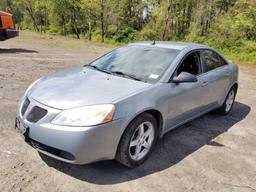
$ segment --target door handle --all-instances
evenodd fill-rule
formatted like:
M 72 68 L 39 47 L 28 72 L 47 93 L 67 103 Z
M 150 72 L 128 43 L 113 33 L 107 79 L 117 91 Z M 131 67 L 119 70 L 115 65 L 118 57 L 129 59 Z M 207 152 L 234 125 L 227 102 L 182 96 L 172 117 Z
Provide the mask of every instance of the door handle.
M 209 82 L 203 82 L 202 85 L 203 88 L 205 86 L 208 85 Z

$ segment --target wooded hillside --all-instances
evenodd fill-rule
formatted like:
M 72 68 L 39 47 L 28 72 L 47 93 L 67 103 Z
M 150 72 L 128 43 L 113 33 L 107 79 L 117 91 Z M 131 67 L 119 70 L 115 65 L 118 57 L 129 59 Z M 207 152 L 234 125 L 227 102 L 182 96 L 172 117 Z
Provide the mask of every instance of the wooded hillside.
M 47 32 L 56 34 L 69 35 L 73 34 L 78 38 L 82 37 L 91 40 L 112 43 L 124 43 L 132 41 L 145 40 L 169 40 L 188 41 L 205 43 L 220 50 L 230 58 L 247 62 L 256 63 L 256 0 L 43 0 L 1 0 L 0 5 L 0 9 L 4 10 L 7 8 L 9 12 L 13 13 L 16 25 L 18 29 L 31 29 L 43 33 Z

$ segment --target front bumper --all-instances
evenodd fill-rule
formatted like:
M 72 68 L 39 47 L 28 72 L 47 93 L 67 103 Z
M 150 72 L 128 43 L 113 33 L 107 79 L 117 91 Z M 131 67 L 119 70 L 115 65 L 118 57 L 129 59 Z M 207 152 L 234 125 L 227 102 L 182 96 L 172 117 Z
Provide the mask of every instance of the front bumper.
M 41 104 L 30 98 L 30 103 L 25 114 L 23 116 L 21 113 L 21 107 L 19 107 L 17 115 L 16 126 L 17 128 L 17 122 L 19 122 L 26 128 L 25 135 L 25 140 L 39 151 L 47 155 L 65 162 L 76 164 L 84 164 L 97 161 L 110 159 L 114 159 L 116 151 L 120 138 L 122 134 L 122 126 L 124 125 L 124 121 L 120 119 L 112 121 L 108 123 L 95 126 L 87 127 L 76 127 L 62 126 L 54 125 L 50 123 L 55 116 L 60 112 L 60 110 L 54 109 Z M 36 123 L 29 122 L 26 118 L 27 114 L 32 110 L 33 106 L 37 106 L 45 109 L 48 111 L 46 115 Z M 21 106 L 24 101 L 22 101 L 20 106 Z

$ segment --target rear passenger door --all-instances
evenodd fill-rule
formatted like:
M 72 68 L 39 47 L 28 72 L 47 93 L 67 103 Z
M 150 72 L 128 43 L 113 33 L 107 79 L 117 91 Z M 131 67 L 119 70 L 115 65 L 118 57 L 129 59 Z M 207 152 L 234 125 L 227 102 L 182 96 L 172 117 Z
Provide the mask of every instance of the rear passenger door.
M 205 91 L 208 102 L 207 101 L 209 109 L 210 109 L 218 106 L 226 93 L 224 92 L 226 91 L 229 84 L 229 77 L 230 73 L 229 68 L 227 63 L 219 54 L 212 50 L 208 49 L 205 49 L 200 51 L 202 67 L 203 72 L 201 75 L 203 79 L 203 86 L 205 87 Z

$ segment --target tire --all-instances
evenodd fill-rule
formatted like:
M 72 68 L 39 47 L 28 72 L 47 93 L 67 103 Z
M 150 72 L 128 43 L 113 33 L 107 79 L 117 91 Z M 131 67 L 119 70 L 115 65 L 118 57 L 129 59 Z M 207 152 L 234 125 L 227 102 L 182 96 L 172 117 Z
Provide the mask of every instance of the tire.
M 134 119 L 128 126 L 123 134 L 118 147 L 116 155 L 116 160 L 122 164 L 127 167 L 135 167 L 142 164 L 148 157 L 152 150 L 155 144 L 157 139 L 158 131 L 157 126 L 158 124 L 155 118 L 151 115 L 147 113 L 143 113 Z M 144 134 L 142 134 L 142 130 L 144 130 Z
M 229 114 L 231 110 L 232 110 L 236 95 L 237 89 L 233 86 L 229 91 L 222 106 L 218 109 L 217 108 L 217 113 L 224 116 Z M 231 96 L 232 98 L 232 100 L 228 100 L 230 99 Z

